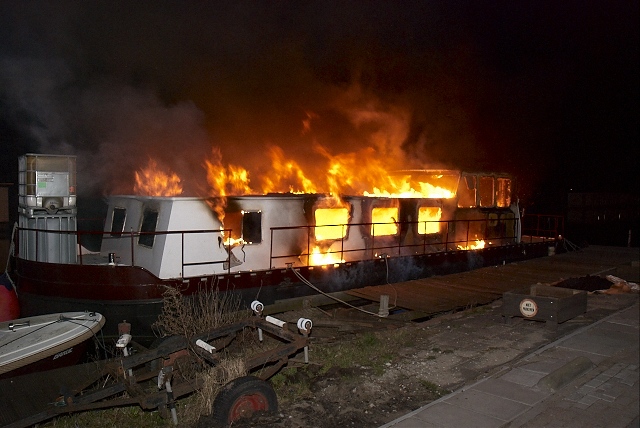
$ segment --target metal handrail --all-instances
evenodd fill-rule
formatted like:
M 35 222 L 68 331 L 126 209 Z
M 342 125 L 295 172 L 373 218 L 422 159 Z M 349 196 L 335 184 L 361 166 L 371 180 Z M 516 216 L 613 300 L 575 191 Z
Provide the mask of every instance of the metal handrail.
M 297 226 L 287 226 L 271 228 L 271 242 L 274 242 L 274 232 L 288 230 L 307 229 L 307 251 L 301 254 L 275 254 L 272 247 L 270 253 L 270 264 L 273 265 L 273 260 L 284 259 L 289 259 L 293 257 L 307 258 L 307 266 L 311 266 L 309 261 L 312 255 L 311 251 L 313 231 L 316 227 L 339 226 L 373 228 L 374 233 L 366 237 L 371 239 L 371 246 L 358 247 L 345 250 L 346 233 L 342 234 L 342 238 L 326 241 L 333 243 L 340 241 L 340 251 L 328 251 L 324 254 L 338 254 L 341 261 L 346 253 L 363 252 L 373 255 L 367 259 L 373 259 L 374 255 L 383 251 L 394 250 L 400 255 L 403 249 L 422 247 L 422 254 L 431 253 L 441 251 L 427 251 L 434 247 L 441 247 L 446 251 L 457 250 L 463 244 L 467 247 L 473 241 L 494 239 L 507 240 L 513 240 L 517 239 L 518 219 L 513 218 L 506 221 L 514 221 L 513 234 L 501 236 L 484 236 L 477 239 L 469 238 L 470 224 L 475 223 L 485 223 L 485 230 L 491 230 L 486 226 L 490 220 L 484 219 L 449 220 L 429 221 L 419 221 L 396 223 L 400 227 L 395 235 L 375 236 L 375 225 L 383 225 L 391 223 L 351 223 L 347 225 L 329 225 L 315 226 L 311 225 Z M 438 223 L 440 232 L 432 234 L 420 234 L 422 242 L 418 243 L 403 243 L 400 226 L 407 226 L 411 227 L 424 223 L 426 231 L 429 223 Z M 455 224 L 463 224 L 466 230 L 464 239 L 456 240 L 450 240 L 450 231 Z M 435 242 L 429 242 L 429 237 L 441 236 L 441 239 Z M 383 243 L 376 246 L 376 240 Z M 504 223 L 505 219 L 500 221 Z
M 311 225 L 272 227 L 270 231 L 269 267 L 275 268 L 277 260 L 296 258 L 300 260 L 306 259 L 306 264 L 310 267 L 311 247 L 315 244 L 313 231 L 318 227 L 342 226 L 342 238 L 327 241 L 334 243 L 340 241 L 340 249 L 329 254 L 339 254 L 340 260 L 344 260 L 347 254 L 359 252 L 368 255 L 367 261 L 373 259 L 379 254 L 392 252 L 400 255 L 405 250 L 415 251 L 411 254 L 423 254 L 457 250 L 461 246 L 466 246 L 477 239 L 468 237 L 473 223 L 484 223 L 483 231 L 491 231 L 488 225 L 489 219 L 459 220 L 419 221 L 397 223 L 398 231 L 395 235 L 375 236 L 375 225 L 384 225 L 390 223 L 357 223 L 315 226 Z M 36 262 L 39 254 L 38 248 L 41 233 L 65 235 L 76 235 L 78 250 L 81 249 L 83 239 L 90 235 L 102 235 L 102 239 L 107 238 L 119 239 L 123 237 L 129 238 L 131 242 L 131 265 L 135 266 L 135 238 L 144 235 L 181 235 L 181 252 L 182 278 L 185 273 L 185 267 L 200 265 L 213 265 L 227 263 L 226 272 L 231 273 L 231 246 L 225 244 L 227 260 L 214 260 L 191 262 L 185 260 L 185 239 L 187 235 L 206 233 L 218 233 L 220 237 L 231 236 L 232 229 L 225 229 L 142 232 L 72 231 L 51 230 L 32 228 L 18 227 L 15 236 L 15 248 L 18 255 L 20 250 L 19 242 L 21 231 L 35 232 Z M 502 236 L 486 236 L 477 238 L 485 240 L 497 239 L 515 242 L 517 230 L 521 227 L 521 242 L 527 242 L 553 240 L 561 236 L 564 230 L 564 217 L 556 215 L 536 215 L 528 214 L 525 222 L 518 218 L 503 220 L 499 222 L 515 222 L 508 229 L 513 233 Z M 279 254 L 274 247 L 274 241 L 276 234 L 286 230 L 306 230 L 306 251 L 301 254 Z M 364 227 L 374 233 L 362 236 L 366 244 L 362 247 L 349 248 L 345 245 L 347 233 L 349 227 Z M 410 243 L 402 242 L 407 230 L 417 230 L 416 226 L 424 224 L 426 231 L 428 224 L 439 223 L 439 232 L 432 234 L 419 234 L 420 239 Z M 459 227 L 465 228 L 465 239 L 453 240 L 451 230 Z M 84 263 L 82 251 L 78 251 L 80 264 Z M 529 226 L 530 218 L 535 219 L 535 226 Z

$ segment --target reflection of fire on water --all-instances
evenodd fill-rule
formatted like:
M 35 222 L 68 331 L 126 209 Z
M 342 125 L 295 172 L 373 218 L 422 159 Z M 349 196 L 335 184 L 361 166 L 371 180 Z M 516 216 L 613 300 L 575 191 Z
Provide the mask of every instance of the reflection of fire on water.
M 485 248 L 485 244 L 486 245 L 484 240 L 476 240 L 475 243 L 472 243 L 466 246 L 460 245 L 457 246 L 458 249 L 463 250 L 474 250 L 481 249 Z

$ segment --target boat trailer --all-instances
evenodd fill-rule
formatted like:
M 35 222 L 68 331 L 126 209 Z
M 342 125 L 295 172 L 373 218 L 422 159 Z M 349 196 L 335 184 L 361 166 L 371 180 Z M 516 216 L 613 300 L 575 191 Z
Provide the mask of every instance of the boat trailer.
M 205 383 L 204 376 L 189 374 L 196 365 L 199 373 L 209 370 L 223 378 L 225 370 L 223 360 L 232 353 L 230 346 L 241 332 L 255 329 L 262 344 L 265 333 L 275 340 L 276 346 L 243 358 L 244 370 L 249 375 L 236 378 L 221 388 L 213 402 L 213 417 L 216 422 L 226 425 L 259 411 L 277 411 L 277 400 L 274 390 L 266 380 L 278 372 L 288 362 L 289 357 L 304 349 L 305 362 L 308 362 L 308 338 L 312 325 L 311 319 L 300 318 L 295 326 L 270 316 L 262 316 L 263 305 L 255 300 L 251 305 L 254 315 L 238 322 L 213 329 L 190 338 L 180 335 L 167 337 L 155 348 L 132 353 L 129 347 L 131 336 L 128 332 L 121 335 L 116 345 L 125 354 L 120 357 L 10 378 L 0 381 L 0 399 L 3 404 L 0 414 L 0 426 L 7 428 L 27 427 L 64 414 L 116 407 L 137 405 L 146 410 L 158 410 L 164 418 L 172 417 L 174 425 L 178 424 L 175 400 L 201 389 Z

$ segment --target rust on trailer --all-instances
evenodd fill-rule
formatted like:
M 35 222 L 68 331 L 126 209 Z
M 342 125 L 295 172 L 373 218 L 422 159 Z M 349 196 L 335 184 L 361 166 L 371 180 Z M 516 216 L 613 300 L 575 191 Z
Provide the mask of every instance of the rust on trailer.
M 558 282 L 564 279 L 589 275 L 615 274 L 618 270 L 638 260 L 638 248 L 628 248 L 593 246 L 571 252 L 502 265 L 480 268 L 472 271 L 405 282 L 378 286 L 372 286 L 346 291 L 350 295 L 376 302 L 380 301 L 382 295 L 389 295 L 389 305 L 417 312 L 421 317 L 477 305 L 487 304 L 502 297 L 504 293 L 534 284 L 548 284 Z
M 0 425 L 6 428 L 18 428 L 30 426 L 61 414 L 129 405 L 138 405 L 144 409 L 157 409 L 163 412 L 178 398 L 201 388 L 203 384 L 203 376 L 192 377 L 180 374 L 180 358 L 200 358 L 203 367 L 216 368 L 223 357 L 229 354 L 227 346 L 233 342 L 239 333 L 248 328 L 260 331 L 278 340 L 275 347 L 244 357 L 244 364 L 247 372 L 266 380 L 286 364 L 290 356 L 308 345 L 308 331 L 288 324 L 276 325 L 257 314 L 236 323 L 216 328 L 188 339 L 183 336 L 172 336 L 163 341 L 157 348 L 122 357 L 5 379 L 0 382 Z M 154 378 L 162 375 L 171 380 L 172 391 L 147 388 Z M 198 345 L 200 340 L 213 348 L 214 352 L 210 352 Z

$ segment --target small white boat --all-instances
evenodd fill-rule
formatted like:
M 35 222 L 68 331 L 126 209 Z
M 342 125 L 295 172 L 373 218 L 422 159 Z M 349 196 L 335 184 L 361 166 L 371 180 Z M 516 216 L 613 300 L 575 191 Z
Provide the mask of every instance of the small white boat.
M 0 378 L 6 378 L 21 374 L 51 369 L 76 364 L 84 354 L 89 340 L 96 335 L 105 323 L 105 318 L 98 312 L 65 312 L 28 317 L 0 323 Z

